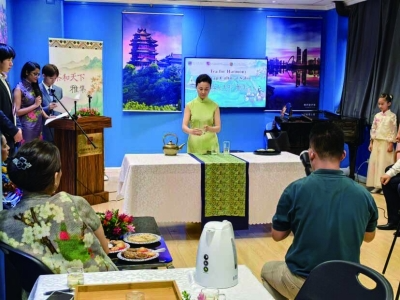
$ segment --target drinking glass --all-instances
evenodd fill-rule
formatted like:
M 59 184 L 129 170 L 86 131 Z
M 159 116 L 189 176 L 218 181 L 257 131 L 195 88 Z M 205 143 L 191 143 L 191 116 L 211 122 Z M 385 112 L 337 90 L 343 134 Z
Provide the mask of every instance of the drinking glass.
M 143 292 L 136 291 L 132 291 L 126 294 L 126 300 L 144 300 L 145 298 L 145 296 Z
M 229 155 L 230 153 L 230 142 L 228 141 L 224 141 L 223 144 L 223 151 L 224 155 Z
M 68 274 L 67 275 L 67 284 L 70 289 L 76 289 L 74 288 L 78 285 L 83 285 L 84 283 L 84 271 L 82 267 L 72 267 L 67 269 Z
M 214 155 L 218 154 L 219 152 L 219 151 L 218 147 L 219 149 L 218 145 L 212 145 L 211 148 L 211 154 Z
M 201 291 L 201 292 L 205 297 L 206 300 L 218 300 L 219 296 L 219 290 L 217 289 L 207 288 L 203 288 Z
M 206 122 L 199 120 L 194 121 L 194 124 L 193 124 L 195 128 L 197 128 L 201 130 L 203 135 L 207 132 L 205 131 L 204 127 L 208 124 Z
M 214 288 L 203 288 L 201 291 L 202 294 L 204 295 L 206 300 L 226 300 L 226 298 L 225 294 L 220 294 L 218 289 Z

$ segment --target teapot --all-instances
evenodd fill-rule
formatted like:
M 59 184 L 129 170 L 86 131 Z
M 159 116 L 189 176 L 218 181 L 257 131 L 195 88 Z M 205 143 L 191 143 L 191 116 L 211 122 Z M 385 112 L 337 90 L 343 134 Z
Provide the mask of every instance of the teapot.
M 172 133 L 168 133 L 164 135 L 163 140 L 164 145 L 163 147 L 163 151 L 166 156 L 172 156 L 177 155 L 178 151 L 184 147 L 185 143 L 179 146 L 178 145 L 178 136 Z M 176 139 L 176 144 L 173 144 L 172 141 L 169 141 L 166 145 L 165 140 L 165 138 L 168 136 L 174 136 Z

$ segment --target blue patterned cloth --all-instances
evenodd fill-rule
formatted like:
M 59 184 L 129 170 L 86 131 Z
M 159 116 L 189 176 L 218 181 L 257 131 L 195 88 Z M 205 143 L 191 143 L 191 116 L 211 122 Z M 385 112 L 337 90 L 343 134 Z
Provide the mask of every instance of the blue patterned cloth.
M 7 209 L 15 207 L 20 201 L 22 197 L 22 191 L 15 186 L 16 185 L 12 183 L 8 177 L 7 172 L 7 167 L 6 163 L 2 163 L 2 183 L 3 195 L 2 200 L 4 209 Z

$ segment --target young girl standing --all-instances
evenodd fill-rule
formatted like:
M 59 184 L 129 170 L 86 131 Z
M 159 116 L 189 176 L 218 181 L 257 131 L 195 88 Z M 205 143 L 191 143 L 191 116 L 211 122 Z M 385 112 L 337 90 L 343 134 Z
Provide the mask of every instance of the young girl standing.
M 367 179 L 366 186 L 369 187 L 373 187 L 372 193 L 377 193 L 381 191 L 381 187 L 380 176 L 385 173 L 385 168 L 393 163 L 393 143 L 396 142 L 397 126 L 397 119 L 395 114 L 390 111 L 390 107 L 392 102 L 393 96 L 389 94 L 381 94 L 378 100 L 378 105 L 380 112 L 375 115 L 370 133 L 370 143 L 368 148 L 371 153 L 368 165 Z

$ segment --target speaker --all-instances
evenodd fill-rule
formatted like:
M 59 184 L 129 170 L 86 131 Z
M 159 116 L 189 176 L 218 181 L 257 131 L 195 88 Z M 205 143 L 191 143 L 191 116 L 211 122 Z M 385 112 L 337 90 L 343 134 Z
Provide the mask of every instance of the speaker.
M 350 13 L 350 9 L 346 6 L 344 1 L 333 1 L 335 4 L 336 12 L 337 12 L 339 16 L 348 17 L 349 17 Z

